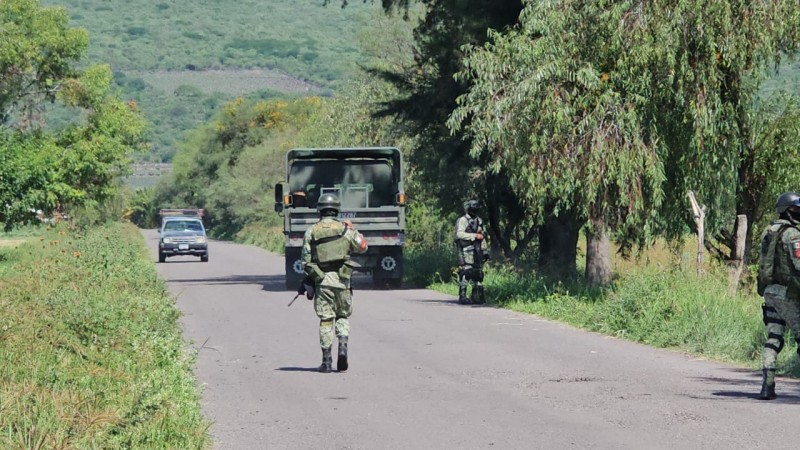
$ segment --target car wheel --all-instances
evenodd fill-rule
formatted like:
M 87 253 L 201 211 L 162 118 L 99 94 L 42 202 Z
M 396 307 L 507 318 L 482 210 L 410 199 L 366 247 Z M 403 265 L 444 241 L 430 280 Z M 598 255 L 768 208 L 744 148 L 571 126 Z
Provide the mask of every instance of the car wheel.
M 208 262 L 209 260 L 209 256 L 207 255 L 203 255 L 200 258 L 202 263 L 203 262 Z
M 164 253 L 160 252 L 159 253 L 159 257 L 158 255 L 159 261 L 160 263 L 164 263 L 166 260 L 166 255 Z

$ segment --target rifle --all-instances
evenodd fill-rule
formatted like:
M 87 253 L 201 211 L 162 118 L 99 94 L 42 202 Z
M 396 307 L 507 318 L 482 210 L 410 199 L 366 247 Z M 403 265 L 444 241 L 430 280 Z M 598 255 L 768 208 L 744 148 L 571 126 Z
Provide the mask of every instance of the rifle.
M 301 294 L 299 292 L 291 301 L 287 306 L 287 307 L 291 307 L 291 306 L 294 302 Z
M 297 294 L 286 307 L 290 307 L 298 297 L 305 294 L 308 300 L 312 300 L 315 295 L 315 288 L 314 283 L 310 276 L 306 276 L 301 282 L 297 290 Z

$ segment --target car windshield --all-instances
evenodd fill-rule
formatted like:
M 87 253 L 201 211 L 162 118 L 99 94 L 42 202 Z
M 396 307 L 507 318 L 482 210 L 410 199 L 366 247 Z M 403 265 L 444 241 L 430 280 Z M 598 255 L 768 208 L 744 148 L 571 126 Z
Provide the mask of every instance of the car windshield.
M 170 220 L 165 223 L 163 229 L 166 231 L 190 231 L 203 232 L 203 227 L 201 222 L 194 220 Z

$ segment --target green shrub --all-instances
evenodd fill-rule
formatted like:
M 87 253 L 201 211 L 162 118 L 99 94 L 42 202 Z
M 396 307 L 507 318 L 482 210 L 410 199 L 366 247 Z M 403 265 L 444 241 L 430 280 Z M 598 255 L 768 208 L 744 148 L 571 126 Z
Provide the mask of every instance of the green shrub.
M 128 27 L 126 30 L 127 34 L 131 36 L 138 37 L 143 36 L 147 33 L 147 29 L 145 27 L 139 26 L 135 26 L 133 27 Z
M 246 225 L 234 235 L 234 241 L 242 243 L 252 245 L 280 254 L 284 254 L 285 240 L 282 226 L 277 226 L 264 222 L 253 222 Z

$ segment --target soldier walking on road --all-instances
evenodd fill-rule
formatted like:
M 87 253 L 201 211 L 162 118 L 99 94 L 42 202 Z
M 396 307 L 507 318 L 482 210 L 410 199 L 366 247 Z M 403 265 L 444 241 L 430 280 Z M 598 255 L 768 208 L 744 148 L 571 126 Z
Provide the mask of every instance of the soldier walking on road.
M 763 319 L 768 335 L 762 354 L 763 383 L 759 399 L 770 400 L 777 398 L 775 390 L 775 370 L 777 357 L 784 346 L 784 331 L 787 326 L 792 330 L 796 341 L 800 344 L 800 228 L 800 194 L 788 192 L 780 195 L 777 200 L 776 209 L 779 219 L 772 222 L 762 234 L 761 241 L 758 281 L 758 293 L 764 297 L 763 312 Z
M 485 296 L 483 284 L 484 273 L 483 268 L 487 245 L 482 221 L 477 214 L 480 207 L 476 200 L 468 200 L 463 205 L 465 214 L 457 219 L 455 234 L 456 249 L 458 258 L 459 296 L 458 303 L 463 304 L 468 303 L 467 291 L 468 285 L 472 283 L 472 291 L 471 296 L 473 303 L 485 304 Z
M 332 358 L 331 349 L 333 341 L 334 327 L 339 343 L 337 365 L 337 371 L 344 372 L 348 367 L 349 318 L 352 312 L 352 300 L 350 288 L 350 278 L 355 265 L 350 259 L 351 253 L 364 253 L 367 249 L 366 239 L 355 229 L 349 219 L 341 222 L 337 219 L 340 207 L 339 199 L 334 194 L 322 194 L 318 200 L 317 209 L 320 214 L 320 221 L 305 232 L 302 253 L 302 260 L 305 272 L 315 284 L 314 309 L 320 320 L 319 336 L 323 357 L 319 371 L 325 373 L 332 372 Z

